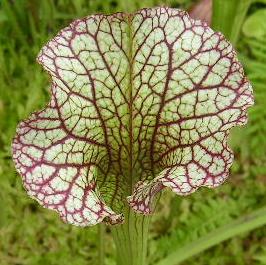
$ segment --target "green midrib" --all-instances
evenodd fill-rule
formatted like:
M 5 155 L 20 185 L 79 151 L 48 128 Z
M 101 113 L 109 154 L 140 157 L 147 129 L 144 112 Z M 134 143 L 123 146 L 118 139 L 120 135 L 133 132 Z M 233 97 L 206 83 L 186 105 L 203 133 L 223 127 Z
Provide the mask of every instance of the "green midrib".
M 128 26 L 127 30 L 128 40 L 128 45 L 129 49 L 128 50 L 129 70 L 129 83 L 128 87 L 129 91 L 129 134 L 130 132 L 129 139 L 129 175 L 128 173 L 129 181 L 129 194 L 127 195 L 132 195 L 134 183 L 133 178 L 134 175 L 133 170 L 133 120 L 133 74 L 132 76 L 133 68 L 133 57 L 132 52 L 133 48 L 132 27 L 132 18 L 130 14 L 128 16 Z

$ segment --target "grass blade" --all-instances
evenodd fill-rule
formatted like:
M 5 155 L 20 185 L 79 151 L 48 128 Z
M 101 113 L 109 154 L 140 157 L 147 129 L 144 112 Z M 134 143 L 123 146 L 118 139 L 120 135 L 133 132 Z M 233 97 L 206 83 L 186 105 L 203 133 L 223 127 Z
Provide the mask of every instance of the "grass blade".
M 262 226 L 266 224 L 266 207 L 263 207 L 247 215 L 241 217 L 217 229 L 205 236 L 178 249 L 154 265 L 176 265 L 185 260 L 203 251 L 224 241 L 231 238 L 243 233 L 248 232 L 252 230 Z

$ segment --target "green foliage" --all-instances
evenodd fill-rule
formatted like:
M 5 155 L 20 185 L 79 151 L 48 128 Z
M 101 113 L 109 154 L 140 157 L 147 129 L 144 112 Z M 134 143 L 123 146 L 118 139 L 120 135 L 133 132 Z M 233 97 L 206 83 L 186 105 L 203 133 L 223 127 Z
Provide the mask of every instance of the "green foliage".
M 236 45 L 237 43 L 240 31 L 247 12 L 253 0 L 240 0 L 242 1 L 234 0 L 213 0 L 212 26 L 215 30 L 220 31 L 230 40 L 233 45 Z
M 266 169 L 265 165 L 266 159 L 266 137 L 265 139 L 266 129 L 265 123 L 266 117 L 266 110 L 265 106 L 266 98 L 265 83 L 266 85 L 266 69 L 265 65 L 266 59 L 266 28 L 264 29 L 264 33 L 254 34 L 250 37 L 250 33 L 246 34 L 246 28 L 251 26 L 250 22 L 255 18 L 261 20 L 261 13 L 256 12 L 243 24 L 243 34 L 242 41 L 239 48 L 241 51 L 240 57 L 243 62 L 247 72 L 248 72 L 248 77 L 253 85 L 255 94 L 255 105 L 249 112 L 249 125 L 243 130 L 236 130 L 233 136 L 232 145 L 240 152 L 240 163 L 249 167 L 252 174 L 258 177 L 266 174 Z M 249 161 L 249 165 L 244 162 Z
M 263 24 L 265 17 L 266 13 L 266 9 L 262 9 L 257 11 L 249 17 L 246 20 L 243 26 L 243 33 L 248 37 L 253 37 L 257 39 L 258 39 L 262 38 L 265 34 L 266 30 L 266 26 L 264 22 Z M 259 28 L 258 25 L 261 25 Z
M 251 212 L 254 208 L 265 205 L 265 200 L 264 196 L 265 191 L 262 187 L 261 183 L 257 183 L 256 192 L 253 191 L 254 187 L 251 181 L 247 179 L 237 188 L 233 187 L 235 183 L 229 183 L 216 192 L 204 190 L 199 194 L 195 194 L 186 199 L 182 198 L 179 202 L 179 206 L 177 206 L 175 198 L 172 198 L 172 210 L 178 212 L 179 214 L 172 217 L 170 223 L 166 221 L 168 224 L 168 228 L 161 237 L 154 242 L 151 249 L 151 264 L 170 254 L 175 250 L 190 244 L 195 241 L 209 235 L 212 232 L 219 228 L 228 225 L 244 213 Z M 191 264 L 198 262 L 198 264 L 206 264 L 206 258 L 210 255 L 204 255 L 195 259 L 191 259 Z M 236 256 L 235 264 L 242 264 L 237 261 L 238 260 L 240 255 L 243 261 L 243 253 Z M 241 246 L 241 239 L 238 246 L 240 249 L 240 253 L 244 251 L 244 246 Z M 221 261 L 222 256 L 220 252 L 216 259 Z M 222 263 L 212 263 L 215 264 L 227 264 L 226 260 Z M 236 250 L 235 246 L 231 247 L 230 251 Z M 259 204 L 256 199 L 256 198 L 261 198 Z M 234 243 L 234 239 L 230 241 Z M 235 258 L 231 257 L 231 261 Z M 161 226 L 165 220 L 163 220 Z M 184 264 L 188 264 L 186 261 Z
M 266 163 L 266 128 L 265 124 L 266 118 L 266 110 L 265 106 L 266 98 L 266 70 L 265 66 L 266 60 L 266 29 L 263 34 L 257 34 L 255 39 L 254 37 L 255 32 L 252 36 L 244 33 L 239 44 L 240 58 L 244 65 L 254 88 L 256 105 L 249 112 L 249 124 L 244 128 L 236 128 L 231 136 L 231 145 L 235 152 L 236 160 L 232 169 L 234 175 L 229 179 L 229 183 L 215 191 L 203 191 L 188 198 L 184 199 L 179 199 L 179 204 L 175 199 L 174 208 L 167 211 L 171 213 L 170 222 L 167 218 L 164 221 L 168 227 L 164 232 L 164 236 L 160 236 L 154 243 L 151 250 L 151 263 L 162 258 L 173 251 L 178 246 L 182 247 L 186 244 L 202 237 L 215 229 L 224 225 L 245 213 L 265 204 Z M 187 261 L 183 264 L 249 264 L 256 261 L 261 262 L 257 264 L 264 264 L 265 260 L 265 248 L 260 246 L 265 244 L 265 227 L 255 231 L 252 237 L 245 236 L 234 238 L 228 242 L 222 244 L 205 252 L 205 255 L 198 256 Z M 248 19 L 244 26 L 244 30 L 251 25 Z M 174 209 L 177 215 L 173 216 Z M 258 16 L 256 12 L 253 16 Z
M 264 265 L 266 264 L 266 247 L 264 246 L 262 246 L 258 252 L 258 253 L 254 255 L 254 259 L 259 263 L 257 264 Z
M 163 4 L 188 8 L 193 1 L 179 0 L 159 1 L 155 0 L 131 1 L 105 0 L 82 0 L 12 1 L 2 0 L 0 4 L 0 208 L 0 264 L 5 265 L 78 264 L 95 264 L 97 257 L 97 228 L 82 229 L 63 224 L 56 215 L 41 208 L 25 194 L 20 179 L 15 172 L 10 155 L 10 144 L 18 121 L 26 117 L 35 110 L 44 107 L 48 94 L 48 77 L 34 61 L 39 50 L 56 32 L 75 18 L 98 12 L 128 11 L 142 7 Z M 245 33 L 251 22 L 245 22 L 238 46 L 241 60 L 254 87 L 256 104 L 249 112 L 249 124 L 244 128 L 234 130 L 231 139 L 231 145 L 234 150 L 236 159 L 229 182 L 216 190 L 202 189 L 190 197 L 180 198 L 165 192 L 155 215 L 150 242 L 150 264 L 162 258 L 176 248 L 201 237 L 239 216 L 261 206 L 266 204 L 266 124 L 266 33 L 252 35 Z M 266 254 L 265 242 L 266 228 L 260 228 L 251 233 L 231 239 L 185 262 L 186 265 L 266 264 L 265 258 Z M 105 238 L 106 246 L 106 265 L 114 264 L 114 246 L 108 233 Z M 256 14 L 259 6 L 253 4 L 251 16 Z

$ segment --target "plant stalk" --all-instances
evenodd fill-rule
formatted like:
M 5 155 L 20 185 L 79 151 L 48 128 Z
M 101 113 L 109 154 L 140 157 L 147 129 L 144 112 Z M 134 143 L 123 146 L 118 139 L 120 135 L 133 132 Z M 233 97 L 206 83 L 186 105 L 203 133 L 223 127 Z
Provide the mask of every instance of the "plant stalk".
M 213 0 L 212 26 L 216 31 L 222 32 L 231 43 L 235 46 L 237 42 L 241 28 L 249 7 L 252 4 L 253 0 Z
M 99 224 L 98 227 L 98 235 L 99 241 L 98 252 L 98 256 L 99 262 L 98 260 L 99 265 L 104 265 L 105 248 L 105 242 L 104 238 L 105 232 L 105 228 L 104 224 Z
M 138 214 L 128 207 L 127 208 L 125 214 L 125 220 L 123 224 L 112 227 L 111 230 L 116 247 L 117 251 L 117 265 L 147 265 L 146 259 L 147 255 L 147 248 L 149 227 L 151 216 Z

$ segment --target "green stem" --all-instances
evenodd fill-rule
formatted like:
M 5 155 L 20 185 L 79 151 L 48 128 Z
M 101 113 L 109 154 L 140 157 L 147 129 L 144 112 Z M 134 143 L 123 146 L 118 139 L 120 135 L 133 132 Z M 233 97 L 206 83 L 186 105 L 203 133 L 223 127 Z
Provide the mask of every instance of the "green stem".
M 262 226 L 266 224 L 266 207 L 262 208 L 229 223 L 213 231 L 197 240 L 190 243 L 181 248 L 177 249 L 172 253 L 154 265 L 176 265 L 185 260 L 205 250 L 226 240 L 243 233 L 250 231 L 254 229 Z
M 143 215 L 136 214 L 132 209 L 127 208 L 125 215 L 125 222 L 121 225 L 117 225 L 111 228 L 111 230 L 116 247 L 117 251 L 117 265 L 147 265 L 146 259 L 147 253 L 148 232 L 151 216 Z
M 99 256 L 98 257 L 99 261 L 99 265 L 104 265 L 104 261 L 105 245 L 104 235 L 105 233 L 105 228 L 104 224 L 99 224 L 98 227 L 98 233 L 99 241 L 98 252 Z
M 213 0 L 212 26 L 215 30 L 220 31 L 229 39 L 234 46 L 236 45 L 243 22 L 249 7 L 254 0 Z

